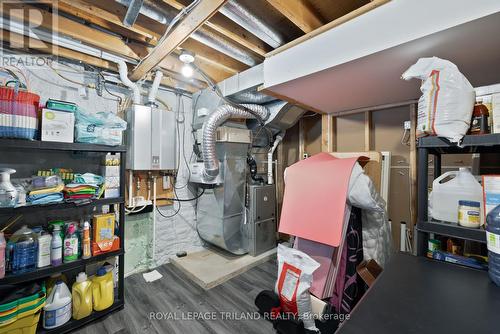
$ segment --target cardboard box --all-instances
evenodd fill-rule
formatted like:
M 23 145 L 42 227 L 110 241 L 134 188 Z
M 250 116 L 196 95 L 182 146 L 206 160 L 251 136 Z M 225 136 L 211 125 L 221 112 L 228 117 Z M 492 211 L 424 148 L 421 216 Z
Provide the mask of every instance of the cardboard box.
M 41 140 L 46 141 L 74 143 L 74 133 L 75 117 L 73 113 L 69 112 L 65 112 L 52 110 L 44 108 L 42 111 Z
M 500 205 L 500 175 L 483 175 L 482 178 L 483 193 L 484 207 L 484 214 L 485 220 L 488 213 L 492 210 L 497 206 Z

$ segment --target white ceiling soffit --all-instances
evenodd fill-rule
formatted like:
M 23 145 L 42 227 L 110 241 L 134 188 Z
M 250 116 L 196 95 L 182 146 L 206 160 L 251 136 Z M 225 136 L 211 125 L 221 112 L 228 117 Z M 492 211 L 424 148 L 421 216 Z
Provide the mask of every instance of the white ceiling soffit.
M 454 62 L 475 87 L 500 82 L 500 1 L 496 0 L 394 0 L 382 6 L 267 59 L 264 63 L 264 88 L 274 94 L 293 100 L 317 110 L 330 113 L 411 100 L 420 97 L 419 82 L 415 80 L 407 82 L 400 79 L 402 73 L 420 57 L 437 56 Z

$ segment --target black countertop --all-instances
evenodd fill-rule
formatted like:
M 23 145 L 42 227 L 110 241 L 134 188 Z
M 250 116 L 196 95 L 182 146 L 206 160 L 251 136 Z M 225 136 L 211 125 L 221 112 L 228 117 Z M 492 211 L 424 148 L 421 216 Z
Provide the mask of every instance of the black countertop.
M 452 333 L 457 334 L 462 333 L 473 334 L 500 333 L 500 288 L 491 282 L 487 272 L 435 261 L 422 257 L 417 257 L 401 254 L 395 254 L 381 275 L 352 312 L 350 318 L 337 330 L 337 334 L 416 333 Z

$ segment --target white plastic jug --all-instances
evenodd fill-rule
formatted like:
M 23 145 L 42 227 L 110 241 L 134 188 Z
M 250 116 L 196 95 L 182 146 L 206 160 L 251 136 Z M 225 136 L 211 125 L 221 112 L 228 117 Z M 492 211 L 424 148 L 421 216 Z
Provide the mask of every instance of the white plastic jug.
M 460 200 L 464 200 L 480 202 L 482 209 L 483 205 L 482 187 L 480 184 L 467 168 L 460 168 L 459 171 L 450 171 L 443 174 L 433 181 L 432 191 L 429 198 L 430 204 L 432 208 L 432 219 L 456 223 L 458 222 L 458 203 Z M 455 176 L 455 177 L 445 182 L 441 183 L 441 181 L 450 176 Z M 481 217 L 481 222 L 483 222 L 483 217 Z M 481 215 L 483 211 L 481 208 Z
M 67 322 L 71 319 L 72 311 L 72 296 L 66 284 L 62 281 L 58 281 L 47 299 L 46 304 L 43 309 L 44 310 L 43 321 L 43 327 L 46 329 L 52 329 L 61 326 Z

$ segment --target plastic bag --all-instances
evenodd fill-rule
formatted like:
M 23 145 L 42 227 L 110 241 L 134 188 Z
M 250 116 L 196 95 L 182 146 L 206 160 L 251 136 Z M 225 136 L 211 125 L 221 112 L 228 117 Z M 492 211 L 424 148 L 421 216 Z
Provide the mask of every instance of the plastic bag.
M 278 279 L 276 283 L 275 291 L 279 295 L 282 311 L 289 314 L 298 315 L 299 319 L 303 321 L 305 328 L 310 330 L 317 331 L 312 313 L 311 298 L 309 291 L 313 278 L 312 274 L 319 268 L 320 264 L 306 254 L 298 250 L 284 246 L 279 243 L 277 252 L 278 264 Z
M 434 135 L 441 136 L 446 138 L 453 142 L 459 143 L 470 127 L 471 118 L 475 101 L 475 92 L 472 86 L 462 73 L 458 70 L 457 66 L 449 61 L 434 57 L 429 58 L 421 58 L 407 70 L 403 73 L 402 78 L 405 80 L 416 78 L 423 80 L 421 87 L 422 95 L 419 100 L 418 107 L 417 136 Z
M 94 114 L 89 113 L 81 109 L 74 113 L 76 117 L 75 128 L 75 132 L 76 142 L 85 143 L 100 144 L 112 146 L 116 146 L 122 144 L 122 133 L 127 127 L 127 122 L 116 115 L 112 113 L 99 112 Z

